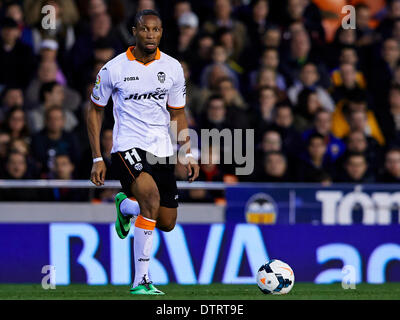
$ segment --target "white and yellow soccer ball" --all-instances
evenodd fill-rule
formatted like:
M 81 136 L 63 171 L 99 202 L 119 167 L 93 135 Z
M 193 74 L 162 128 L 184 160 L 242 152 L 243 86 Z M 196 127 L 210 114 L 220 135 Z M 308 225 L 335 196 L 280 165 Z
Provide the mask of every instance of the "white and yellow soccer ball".
M 280 295 L 289 293 L 293 287 L 294 283 L 294 273 L 291 267 L 287 264 L 281 261 L 276 259 L 272 259 L 265 264 L 260 267 L 257 273 L 257 284 L 260 290 L 265 294 L 271 294 Z

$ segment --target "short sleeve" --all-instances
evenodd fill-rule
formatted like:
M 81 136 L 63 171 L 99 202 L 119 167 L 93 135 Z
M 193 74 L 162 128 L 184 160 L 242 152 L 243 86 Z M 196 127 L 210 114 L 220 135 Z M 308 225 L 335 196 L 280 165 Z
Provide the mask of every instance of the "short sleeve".
M 186 103 L 186 87 L 184 75 L 182 66 L 180 64 L 174 80 L 174 83 L 169 92 L 168 98 L 168 102 L 167 103 L 169 108 L 175 109 L 179 109 L 184 107 Z
M 91 95 L 91 99 L 93 103 L 97 105 L 102 107 L 106 106 L 110 97 L 112 93 L 112 81 L 111 83 L 110 71 L 106 68 L 108 67 L 103 67 L 99 72 L 97 76 L 95 84 Z

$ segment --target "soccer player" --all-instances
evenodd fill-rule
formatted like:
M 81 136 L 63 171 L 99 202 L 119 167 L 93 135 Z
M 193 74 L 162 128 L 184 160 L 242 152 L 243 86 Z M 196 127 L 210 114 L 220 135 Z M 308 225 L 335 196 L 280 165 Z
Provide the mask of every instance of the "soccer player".
M 184 111 L 186 93 L 183 69 L 177 60 L 160 51 L 158 47 L 163 31 L 159 14 L 153 10 L 143 10 L 136 15 L 133 33 L 136 39 L 136 46 L 129 47 L 127 51 L 108 61 L 99 72 L 91 97 L 92 103 L 88 113 L 87 122 L 89 139 L 92 151 L 93 163 L 90 180 L 98 187 L 104 184 L 106 169 L 100 150 L 100 133 L 104 109 L 111 95 L 113 100 L 113 111 L 115 122 L 113 130 L 112 171 L 117 172 L 124 191 L 117 194 L 115 199 L 117 214 L 116 231 L 122 240 L 128 235 L 132 217 L 136 217 L 134 239 L 135 275 L 130 294 L 165 294 L 153 286 L 148 274 L 154 227 L 167 232 L 174 228 L 177 216 L 177 188 L 174 173 L 174 165 L 169 161 L 173 151 L 169 131 L 170 121 L 176 121 L 178 133 L 187 128 L 187 122 Z M 189 183 L 198 177 L 199 167 L 189 150 L 190 141 L 188 136 L 184 142 L 186 150 L 185 156 Z M 137 201 L 129 199 L 132 195 Z

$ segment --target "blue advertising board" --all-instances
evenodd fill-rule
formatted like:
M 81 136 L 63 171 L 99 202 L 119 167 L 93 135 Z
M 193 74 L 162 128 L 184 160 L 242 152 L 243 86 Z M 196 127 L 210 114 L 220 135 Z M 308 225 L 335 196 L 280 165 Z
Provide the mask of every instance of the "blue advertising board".
M 336 184 L 324 187 L 319 184 L 256 184 L 242 184 L 226 188 L 226 197 L 227 201 L 226 216 L 227 221 L 238 223 L 247 222 L 265 224 L 286 224 L 305 223 L 329 225 L 350 225 L 354 223 L 369 225 L 382 225 L 399 224 L 400 192 L 400 185 L 391 184 L 381 185 L 372 184 L 368 185 Z
M 213 282 L 230 283 L 255 283 L 255 275 L 259 267 L 268 260 L 273 258 L 285 261 L 294 269 L 296 281 L 306 281 L 320 283 L 342 282 L 343 274 L 342 269 L 345 265 L 353 267 L 356 282 L 380 283 L 396 281 L 400 281 L 400 229 L 399 225 L 377 226 L 356 225 L 348 226 L 317 226 L 309 224 L 285 225 L 236 224 L 228 223 L 224 224 L 178 225 L 172 232 L 166 233 L 155 230 L 150 269 L 150 274 L 154 283 L 163 284 L 171 282 L 182 284 L 208 284 Z M 45 274 L 41 273 L 45 265 L 55 266 L 57 286 L 73 283 L 102 284 L 131 284 L 133 269 L 132 231 L 127 239 L 119 239 L 112 224 L 61 223 L 49 224 L 0 224 L 0 283 L 40 283 Z

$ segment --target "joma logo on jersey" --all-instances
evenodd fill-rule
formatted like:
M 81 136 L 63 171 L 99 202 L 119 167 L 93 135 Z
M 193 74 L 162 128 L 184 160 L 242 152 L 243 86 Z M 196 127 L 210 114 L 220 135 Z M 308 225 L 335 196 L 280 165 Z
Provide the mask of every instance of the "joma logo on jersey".
M 130 81 L 139 80 L 139 77 L 137 76 L 133 76 L 131 77 L 125 77 L 124 79 L 125 83 L 126 81 Z
M 148 99 L 161 100 L 165 98 L 166 92 L 152 92 L 148 93 L 142 94 L 135 93 L 137 94 L 132 94 L 125 98 L 125 100 L 129 100 L 131 99 L 135 100 Z

